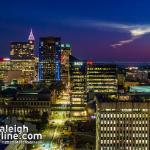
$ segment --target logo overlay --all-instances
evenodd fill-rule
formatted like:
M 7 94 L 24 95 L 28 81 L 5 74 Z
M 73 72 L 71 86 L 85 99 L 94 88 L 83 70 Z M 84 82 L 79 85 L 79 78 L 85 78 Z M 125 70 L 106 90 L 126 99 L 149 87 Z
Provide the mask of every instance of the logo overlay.
M 31 123 L 26 122 L 23 124 L 17 121 L 18 120 L 14 117 L 7 117 L 4 122 L 5 122 L 3 126 L 2 124 L 0 127 L 0 143 L 5 144 L 21 143 L 30 144 L 37 144 L 41 143 L 42 139 L 42 134 L 38 133 L 38 131 L 36 129 L 36 125 L 35 125 Z

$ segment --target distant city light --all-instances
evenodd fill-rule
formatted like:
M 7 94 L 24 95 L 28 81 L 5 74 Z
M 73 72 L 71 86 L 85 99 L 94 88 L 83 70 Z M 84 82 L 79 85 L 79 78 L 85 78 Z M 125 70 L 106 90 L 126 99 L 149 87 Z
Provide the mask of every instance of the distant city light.
M 4 61 L 10 61 L 10 58 L 3 58 Z
M 91 116 L 91 119 L 96 119 L 96 116 Z
M 10 61 L 10 58 L 0 58 L 1 63 L 3 61 Z
M 137 70 L 139 68 L 137 67 L 130 67 L 127 69 L 132 70 Z

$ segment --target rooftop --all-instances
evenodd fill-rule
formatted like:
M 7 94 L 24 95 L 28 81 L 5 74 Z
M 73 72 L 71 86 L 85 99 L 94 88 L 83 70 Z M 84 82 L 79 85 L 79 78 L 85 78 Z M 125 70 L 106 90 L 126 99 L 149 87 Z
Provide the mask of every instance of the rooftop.
M 117 94 L 106 94 L 104 95 L 103 93 L 103 95 L 99 93 L 97 93 L 95 97 L 96 97 L 97 102 L 101 103 L 99 102 L 105 103 L 109 103 L 116 102 L 114 103 L 121 102 L 134 102 L 132 103 L 137 102 L 150 102 L 150 93 L 133 93 Z

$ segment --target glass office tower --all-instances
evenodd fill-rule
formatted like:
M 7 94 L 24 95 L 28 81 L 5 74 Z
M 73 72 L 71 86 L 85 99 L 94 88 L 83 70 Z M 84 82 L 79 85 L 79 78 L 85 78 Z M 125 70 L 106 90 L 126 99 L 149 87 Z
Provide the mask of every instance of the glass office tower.
M 38 75 L 39 81 L 43 81 L 42 80 L 48 83 L 51 83 L 55 81 L 60 81 L 61 79 L 61 45 L 60 38 L 56 37 L 42 37 L 41 39 L 40 37 L 39 50 L 39 60 L 38 71 Z

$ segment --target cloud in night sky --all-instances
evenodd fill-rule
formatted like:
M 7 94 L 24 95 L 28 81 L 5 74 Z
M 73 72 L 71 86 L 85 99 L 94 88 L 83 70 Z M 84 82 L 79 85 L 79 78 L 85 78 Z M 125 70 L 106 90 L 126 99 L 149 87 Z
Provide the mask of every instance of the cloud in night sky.
M 133 25 L 127 24 L 111 23 L 107 22 L 93 21 L 81 21 L 81 24 L 86 26 L 95 28 L 100 29 L 108 28 L 124 33 L 129 33 L 130 37 L 129 39 L 121 40 L 111 45 L 111 47 L 115 48 L 120 47 L 124 45 L 126 45 L 133 42 L 134 41 L 139 38 L 143 37 L 145 35 L 150 33 L 150 25 L 146 24 L 147 25 L 139 25 L 141 24 Z
M 119 41 L 118 43 L 110 45 L 114 48 L 119 47 L 130 43 L 143 36 L 146 34 L 150 33 L 150 25 L 140 25 L 130 26 L 130 24 L 127 28 L 127 30 L 130 34 L 131 38 L 126 40 Z

